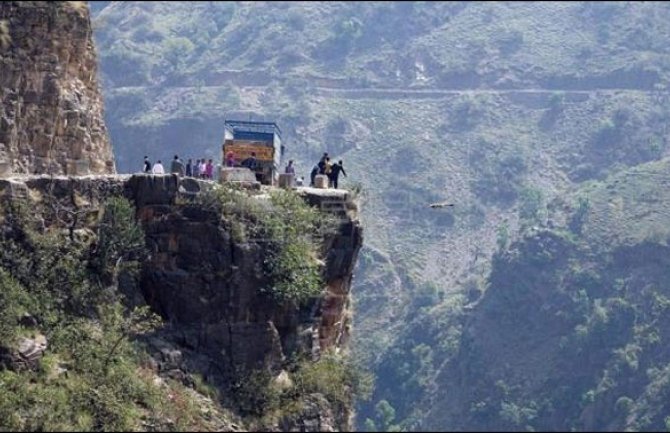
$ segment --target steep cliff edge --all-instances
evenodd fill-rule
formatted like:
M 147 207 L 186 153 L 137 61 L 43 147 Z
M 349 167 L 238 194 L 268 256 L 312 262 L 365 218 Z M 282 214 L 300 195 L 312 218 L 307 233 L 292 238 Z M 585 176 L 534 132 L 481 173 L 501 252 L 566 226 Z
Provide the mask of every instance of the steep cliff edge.
M 346 191 L 324 191 L 302 188 L 296 192 L 267 188 L 247 190 L 174 176 L 118 176 L 103 119 L 88 7 L 85 2 L 3 2 L 0 8 L 0 293 L 0 430 L 226 431 L 251 430 L 319 431 L 350 430 L 357 378 L 343 353 L 350 330 L 349 294 L 353 270 L 363 238 L 355 201 Z
M 349 309 L 352 272 L 363 240 L 355 200 L 345 191 L 322 191 L 306 188 L 296 192 L 281 192 L 270 188 L 262 191 L 230 191 L 245 199 L 266 203 L 272 194 L 296 196 L 324 215 L 337 215 L 331 228 L 319 241 L 319 258 L 322 286 L 319 294 L 298 301 L 271 296 L 272 279 L 266 268 L 274 240 L 264 236 L 240 236 L 240 228 L 222 215 L 241 210 L 233 207 L 215 208 L 198 198 L 223 187 L 211 183 L 179 178 L 175 175 L 138 176 L 20 177 L 0 180 L 0 193 L 6 206 L 0 217 L 4 236 L 17 230 L 10 207 L 19 205 L 31 210 L 30 218 L 38 231 L 72 239 L 93 238 L 87 245 L 100 256 L 95 246 L 103 241 L 99 233 L 109 199 L 124 197 L 133 204 L 135 217 L 141 223 L 148 252 L 137 278 L 123 272 L 118 275 L 118 292 L 124 294 L 126 308 L 148 305 L 162 316 L 164 325 L 138 340 L 149 359 L 149 369 L 159 376 L 193 388 L 200 380 L 219 391 L 218 403 L 247 419 L 236 424 L 237 428 L 326 431 L 351 429 L 351 401 L 331 401 L 327 388 L 322 393 L 310 375 L 307 379 L 302 370 L 330 366 L 331 355 L 345 347 L 349 329 Z M 293 404 L 288 412 L 253 397 L 250 405 L 240 405 L 233 400 L 247 398 L 254 392 L 278 400 L 281 391 Z M 50 341 L 53 335 L 36 312 L 30 311 L 41 325 L 40 330 Z M 0 258 L 0 265 L 12 274 L 6 257 Z M 338 395 L 348 395 L 347 385 L 343 384 Z M 278 243 L 280 249 L 290 246 Z M 255 421 L 247 421 L 250 414 Z
M 92 39 L 89 11 L 85 3 L 70 1 L 48 2 L 0 2 L 0 19 L 2 38 L 0 45 L 0 158 L 0 176 L 11 173 L 88 174 L 115 173 L 114 159 L 103 117 L 103 105 L 97 79 L 97 61 Z

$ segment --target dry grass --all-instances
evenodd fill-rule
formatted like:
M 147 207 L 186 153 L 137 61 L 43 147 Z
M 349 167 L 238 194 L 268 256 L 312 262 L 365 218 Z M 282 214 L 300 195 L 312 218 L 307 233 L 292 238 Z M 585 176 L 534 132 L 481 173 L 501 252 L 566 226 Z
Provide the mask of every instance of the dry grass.
M 74 11 L 78 13 L 81 17 L 84 17 L 88 12 L 88 5 L 86 1 L 68 1 L 64 4 L 69 7 Z
M 0 20 L 0 49 L 5 50 L 10 47 L 11 41 L 11 37 L 9 31 L 9 25 L 8 20 Z

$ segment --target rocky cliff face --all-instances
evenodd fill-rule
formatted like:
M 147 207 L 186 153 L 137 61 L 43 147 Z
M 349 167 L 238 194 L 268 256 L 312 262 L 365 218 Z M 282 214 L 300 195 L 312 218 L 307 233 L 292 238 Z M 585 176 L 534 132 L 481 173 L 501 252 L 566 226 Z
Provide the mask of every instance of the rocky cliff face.
M 347 192 L 306 188 L 299 192 L 309 204 L 339 216 L 336 230 L 324 239 L 321 246 L 325 287 L 321 296 L 301 305 L 275 300 L 258 289 L 266 286 L 269 278 L 263 269 L 266 245 L 262 239 L 240 241 L 222 221 L 220 215 L 189 200 L 204 189 L 213 187 L 212 183 L 179 178 L 175 175 L 135 175 L 125 176 L 50 177 L 46 176 L 17 177 L 0 180 L 0 196 L 5 200 L 24 200 L 43 219 L 45 227 L 57 225 L 73 232 L 85 231 L 93 227 L 105 200 L 113 196 L 124 196 L 135 204 L 137 219 L 142 222 L 150 255 L 143 267 L 139 284 L 120 277 L 119 286 L 131 304 L 148 304 L 166 320 L 168 326 L 146 340 L 157 373 L 187 382 L 189 373 L 197 372 L 210 383 L 223 386 L 242 371 L 260 370 L 279 376 L 286 360 L 301 353 L 316 361 L 324 350 L 343 348 L 348 338 L 350 323 L 350 290 L 353 270 L 362 242 L 362 231 L 355 202 Z M 304 395 L 303 411 L 281 421 L 281 430 L 315 430 L 351 429 L 351 412 L 336 410 L 320 394 Z
M 49 174 L 102 174 L 115 172 L 114 158 L 103 118 L 103 107 L 97 79 L 97 62 L 91 35 L 89 10 L 84 1 L 46 2 L 0 2 L 0 136 L 0 176 L 10 173 Z
M 362 240 L 362 232 L 355 207 L 347 193 L 331 194 L 312 189 L 303 191 L 304 198 L 313 205 L 321 208 L 330 207 L 342 217 L 336 232 L 323 241 L 326 287 L 322 298 L 301 307 L 290 303 L 281 304 L 257 290 L 268 285 L 268 276 L 262 269 L 266 246 L 263 239 L 238 241 L 214 213 L 197 206 L 175 205 L 179 184 L 177 176 L 132 176 L 125 185 L 136 204 L 138 217 L 143 223 L 151 251 L 151 261 L 145 266 L 141 287 L 145 299 L 186 334 L 190 345 L 202 349 L 231 370 L 278 366 L 286 356 L 305 350 L 317 358 L 321 350 L 341 347 L 348 337 L 349 321 L 348 310 L 352 273 Z M 182 187 L 192 193 L 208 184 L 182 179 Z

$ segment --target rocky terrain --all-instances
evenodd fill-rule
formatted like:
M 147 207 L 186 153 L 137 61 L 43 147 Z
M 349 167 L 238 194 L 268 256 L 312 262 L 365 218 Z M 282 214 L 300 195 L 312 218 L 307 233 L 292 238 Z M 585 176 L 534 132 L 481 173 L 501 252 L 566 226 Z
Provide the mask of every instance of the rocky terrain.
M 0 173 L 99 174 L 115 172 L 114 158 L 103 116 L 103 102 L 98 83 L 98 59 L 93 43 L 89 10 L 84 2 L 3 2 L 0 8 L 0 18 L 5 33 L 0 48 L 0 98 L 3 102 L 0 108 Z
M 93 36 L 97 45 L 108 126 L 119 172 L 138 172 L 144 154 L 154 160 L 173 156 L 219 159 L 224 118 L 278 121 L 288 153 L 304 176 L 324 150 L 343 160 L 348 174 L 342 185 L 361 196 L 366 237 L 350 302 L 350 274 L 330 274 L 331 269 L 349 269 L 353 228 L 347 223 L 315 245 L 296 235 L 321 226 L 293 199 L 265 191 L 241 196 L 227 190 L 213 195 L 188 183 L 175 195 L 152 197 L 151 191 L 174 191 L 176 180 L 137 177 L 89 214 L 84 194 L 63 193 L 55 204 L 43 186 L 23 188 L 20 180 L 5 186 L 33 205 L 35 219 L 21 207 L 3 210 L 2 335 L 4 369 L 1 373 L 0 418 L 15 429 L 248 429 L 301 430 L 347 428 L 352 421 L 349 401 L 362 385 L 336 353 L 350 333 L 358 362 L 372 370 L 377 379 L 371 401 L 360 401 L 356 428 L 374 430 L 662 430 L 670 421 L 667 399 L 667 203 L 670 9 L 664 2 L 182 2 L 91 2 Z M 32 48 L 47 47 L 22 37 L 8 11 L 33 6 L 40 9 L 38 28 L 63 25 L 79 34 L 87 15 L 85 3 L 9 3 L 0 10 L 0 42 L 4 76 L 16 81 L 16 61 Z M 9 95 L 0 122 L 11 137 L 37 133 L 36 146 L 58 136 L 58 120 L 20 122 L 32 92 L 24 103 Z M 39 158 L 37 171 L 68 173 L 96 165 L 71 154 L 78 142 Z M 66 97 L 67 82 L 55 93 L 47 86 L 47 111 L 80 118 L 78 129 L 65 135 L 88 134 L 80 122 L 88 111 Z M 291 298 L 312 293 L 320 268 L 325 296 L 291 308 Z M 259 211 L 266 206 L 284 208 L 303 216 L 289 221 Z M 34 172 L 29 155 L 2 166 L 18 173 Z M 147 303 L 164 321 L 158 332 L 142 309 Z M 115 237 L 106 232 L 111 214 L 124 223 Z M 248 362 L 262 366 L 258 374 L 237 370 Z M 289 244 L 267 241 L 268 234 L 289 236 Z M 258 337 L 262 354 L 243 342 Z M 55 60 L 75 67 L 67 55 L 56 53 Z M 255 292 L 240 270 L 263 287 Z M 125 244 L 130 254 L 119 256 L 115 243 Z M 89 46 L 75 36 L 72 50 Z M 432 203 L 451 203 L 455 206 L 431 208 Z
M 344 160 L 348 175 L 343 184 L 353 188 L 361 184 L 365 203 L 361 217 L 367 228 L 355 288 L 354 346 L 361 363 L 373 370 L 378 380 L 372 400 L 361 405 L 358 428 L 365 428 L 366 417 L 379 429 L 417 429 L 424 420 L 434 429 L 468 428 L 464 420 L 492 429 L 502 410 L 500 401 L 492 399 L 496 415 L 486 424 L 474 417 L 443 417 L 442 388 L 459 388 L 451 375 L 439 376 L 458 352 L 465 319 L 485 313 L 471 305 L 493 288 L 494 257 L 536 229 L 567 227 L 570 213 L 586 203 L 576 190 L 606 184 L 606 178 L 667 157 L 669 9 L 663 2 L 501 2 L 365 2 L 178 3 L 98 2 L 94 18 L 111 134 L 129 149 L 118 162 L 121 171 L 136 171 L 143 154 L 159 155 L 176 153 L 218 159 L 222 123 L 225 118 L 274 120 L 281 124 L 289 156 L 305 175 L 324 150 Z M 599 429 L 608 425 L 609 413 L 598 408 L 592 418 Z M 451 208 L 430 209 L 429 203 L 454 202 Z M 485 386 L 480 402 L 496 393 Z M 565 203 L 557 212 L 549 207 L 561 198 Z M 638 231 L 649 230 L 650 220 L 643 219 Z M 596 244 L 613 242 L 606 237 L 592 239 Z M 654 179 L 642 169 L 637 176 Z M 628 212 L 620 211 L 616 218 L 628 218 Z M 606 208 L 622 209 L 616 201 Z
M 83 2 L 5 2 L 0 7 L 0 249 L 0 429 L 6 430 L 231 431 L 251 430 L 316 431 L 351 430 L 353 419 L 353 400 L 366 380 L 351 367 L 346 354 L 351 325 L 351 287 L 353 271 L 363 239 L 356 198 L 349 192 L 303 188 L 293 191 L 261 186 L 239 187 L 169 175 L 116 175 L 114 160 L 102 115 L 102 98 L 97 82 L 97 65 L 88 6 Z
M 226 390 L 245 372 L 261 371 L 276 376 L 286 373 L 288 363 L 303 355 L 316 362 L 322 355 L 345 348 L 350 325 L 349 296 L 353 268 L 362 242 L 362 233 L 355 205 L 345 193 L 337 194 L 311 189 L 303 190 L 304 199 L 317 208 L 334 207 L 339 204 L 341 218 L 336 231 L 323 241 L 324 261 L 324 292 L 305 303 L 281 302 L 261 291 L 271 283 L 263 265 L 267 260 L 269 238 L 241 240 L 217 212 L 193 200 L 204 187 L 207 191 L 215 186 L 210 182 L 182 179 L 175 175 L 140 176 L 37 177 L 0 179 L 0 192 L 7 209 L 22 204 L 36 210 L 33 217 L 41 220 L 47 230 L 61 230 L 82 235 L 95 230 L 105 203 L 112 197 L 124 197 L 134 203 L 134 212 L 144 231 L 149 254 L 137 279 L 121 274 L 118 285 L 130 306 L 150 305 L 163 319 L 166 325 L 145 340 L 156 374 L 193 386 L 193 375 L 197 374 L 213 386 Z M 294 412 L 290 421 L 276 421 L 288 425 L 300 423 L 326 429 L 347 429 L 351 420 L 350 408 L 344 407 L 338 413 L 322 395 L 305 395 L 307 416 Z M 20 348 L 16 363 L 30 357 L 30 347 Z M 34 366 L 47 348 L 47 344 L 31 362 Z M 3 230 L 11 232 L 18 229 L 8 224 Z M 328 425 L 321 425 L 321 417 L 329 418 Z

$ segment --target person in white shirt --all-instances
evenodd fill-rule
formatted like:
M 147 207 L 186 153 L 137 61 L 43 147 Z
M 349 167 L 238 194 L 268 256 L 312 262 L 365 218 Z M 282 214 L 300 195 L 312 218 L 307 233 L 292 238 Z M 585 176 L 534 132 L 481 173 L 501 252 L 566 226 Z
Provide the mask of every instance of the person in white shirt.
M 164 174 L 164 168 L 159 159 L 154 165 L 152 170 L 153 174 Z
M 200 177 L 202 178 L 206 178 L 207 177 L 206 170 L 206 160 L 203 158 L 200 163 L 199 166 Z

